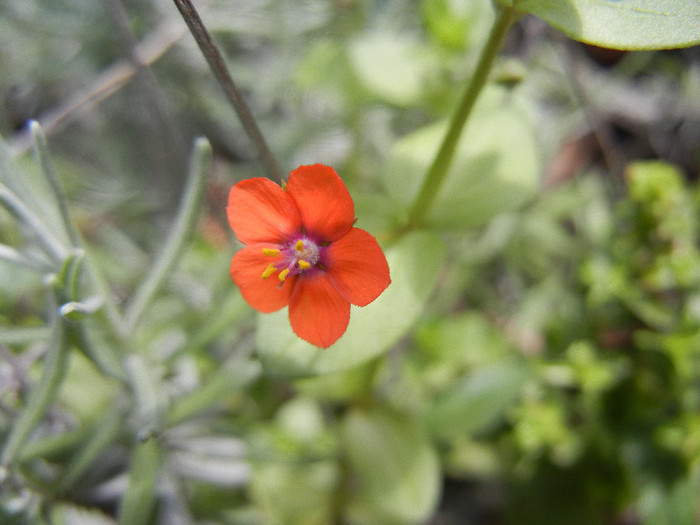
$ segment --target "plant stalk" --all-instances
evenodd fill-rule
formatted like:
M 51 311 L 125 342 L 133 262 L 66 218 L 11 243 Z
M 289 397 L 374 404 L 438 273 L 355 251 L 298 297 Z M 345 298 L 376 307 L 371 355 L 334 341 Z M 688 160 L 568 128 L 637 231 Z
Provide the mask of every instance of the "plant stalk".
M 496 5 L 497 14 L 488 39 L 482 51 L 474 73 L 465 89 L 457 109 L 452 118 L 446 135 L 425 177 L 422 185 L 409 211 L 408 223 L 409 227 L 417 227 L 423 223 L 448 172 L 453 160 L 454 154 L 462 132 L 478 97 L 487 80 L 495 59 L 498 55 L 510 28 L 520 15 L 517 11 L 512 8 Z
M 227 95 L 248 135 L 255 145 L 271 178 L 278 181 L 283 179 L 283 174 L 264 137 L 258 126 L 254 117 L 238 88 L 234 82 L 219 50 L 208 32 L 197 11 L 190 0 L 174 0 L 175 3 L 215 76 Z

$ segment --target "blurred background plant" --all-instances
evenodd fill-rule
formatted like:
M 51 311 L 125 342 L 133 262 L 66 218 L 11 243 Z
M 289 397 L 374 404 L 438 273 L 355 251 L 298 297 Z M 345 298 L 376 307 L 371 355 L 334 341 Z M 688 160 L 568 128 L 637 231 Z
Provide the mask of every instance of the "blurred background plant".
M 236 244 L 223 215 L 228 190 L 237 180 L 266 174 L 251 143 L 173 5 L 165 0 L 5 0 L 0 8 L 0 317 L 0 523 L 39 524 L 351 523 L 356 524 L 691 524 L 700 522 L 700 281 L 698 174 L 700 170 L 700 54 L 696 2 L 661 2 L 672 27 L 639 10 L 640 0 L 616 2 L 609 20 L 594 2 L 451 0 L 197 2 L 202 15 L 283 171 L 316 161 L 335 166 L 355 197 L 358 226 L 373 232 L 386 249 L 394 282 L 372 306 L 354 310 L 347 335 L 325 352 L 298 341 L 289 328 L 285 312 L 258 316 L 243 302 L 227 272 Z M 526 13 L 511 28 L 429 207 L 413 208 L 461 95 L 500 16 L 520 6 Z M 686 46 L 672 51 L 613 51 L 571 41 L 551 26 L 579 40 L 627 50 Z

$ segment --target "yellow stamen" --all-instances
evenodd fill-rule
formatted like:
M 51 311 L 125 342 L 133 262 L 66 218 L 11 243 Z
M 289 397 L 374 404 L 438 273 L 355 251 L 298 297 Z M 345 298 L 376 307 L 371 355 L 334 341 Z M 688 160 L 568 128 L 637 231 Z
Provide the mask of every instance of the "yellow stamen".
M 272 264 L 271 264 L 267 266 L 267 267 L 263 272 L 261 278 L 265 279 L 269 277 L 276 271 L 276 267 Z
M 304 245 L 302 240 L 298 240 L 295 245 L 295 249 L 296 251 L 303 252 L 304 250 Z
M 285 282 L 284 281 L 290 272 L 289 268 L 284 268 L 286 269 L 282 270 L 278 276 L 278 277 L 281 282 Z
M 280 250 L 279 249 L 267 248 L 263 248 L 262 251 L 263 255 L 274 257 L 278 256 L 280 254 Z
M 298 264 L 299 268 L 305 270 L 311 267 L 311 264 L 308 262 L 302 259 L 300 259 L 299 261 L 298 259 Z

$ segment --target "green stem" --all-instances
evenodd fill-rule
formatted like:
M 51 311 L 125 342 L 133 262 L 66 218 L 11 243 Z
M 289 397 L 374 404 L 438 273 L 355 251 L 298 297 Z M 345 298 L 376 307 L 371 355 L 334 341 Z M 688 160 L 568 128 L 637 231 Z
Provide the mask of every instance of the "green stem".
M 483 49 L 474 73 L 462 96 L 460 103 L 450 123 L 449 129 L 414 201 L 409 213 L 408 224 L 413 227 L 421 225 L 427 215 L 450 168 L 459 139 L 473 107 L 479 95 L 487 80 L 494 61 L 498 55 L 509 29 L 519 16 L 518 12 L 511 8 L 496 5 L 497 15 L 491 30 L 490 36 Z

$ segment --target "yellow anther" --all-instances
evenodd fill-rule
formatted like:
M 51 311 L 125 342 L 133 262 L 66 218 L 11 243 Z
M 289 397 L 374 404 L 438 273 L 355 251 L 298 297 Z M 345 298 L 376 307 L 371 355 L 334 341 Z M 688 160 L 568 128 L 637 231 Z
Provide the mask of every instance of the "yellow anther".
M 263 248 L 262 251 L 263 255 L 274 257 L 278 256 L 280 254 L 280 250 L 279 249 L 267 248 Z
M 271 264 L 267 266 L 267 267 L 263 272 L 261 278 L 265 279 L 269 277 L 276 271 L 276 267 L 272 264 Z
M 304 245 L 302 240 L 298 240 L 295 245 L 295 249 L 296 251 L 303 252 L 304 250 Z
M 290 272 L 289 268 L 284 268 L 286 269 L 282 270 L 278 276 L 278 277 L 281 282 L 285 282 L 284 281 Z
M 298 264 L 299 268 L 305 270 L 311 267 L 311 264 L 308 262 L 302 259 L 300 259 L 299 261 L 298 259 Z

